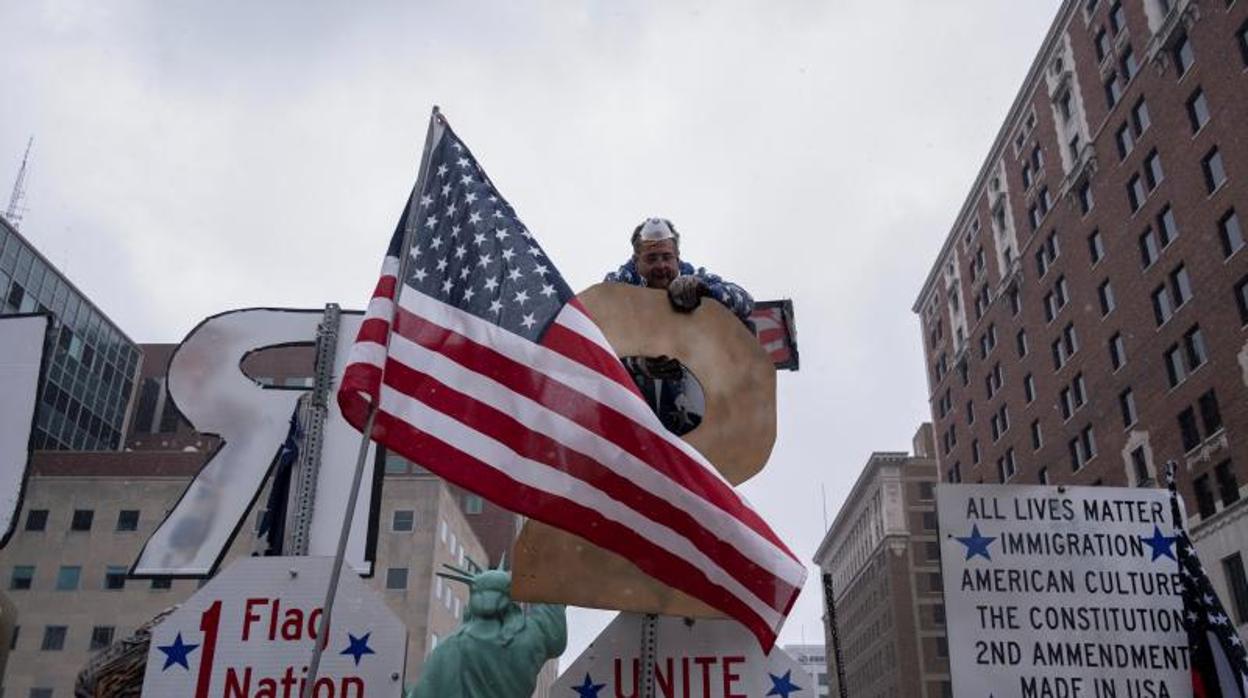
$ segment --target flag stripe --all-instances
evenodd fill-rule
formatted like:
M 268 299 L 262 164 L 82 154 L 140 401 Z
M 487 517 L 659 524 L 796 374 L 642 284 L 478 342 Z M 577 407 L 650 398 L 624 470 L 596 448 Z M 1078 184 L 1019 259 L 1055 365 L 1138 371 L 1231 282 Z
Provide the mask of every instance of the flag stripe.
M 470 380 L 471 374 L 453 361 L 396 335 L 391 348 L 392 361 L 386 367 L 386 385 L 446 413 L 511 448 L 526 458 L 563 471 L 657 521 L 665 521 L 676 532 L 711 553 L 712 558 L 741 578 L 760 599 L 777 608 L 798 591 L 792 584 L 775 578 L 791 569 L 782 553 L 731 517 L 724 517 L 704 500 L 687 493 L 669 500 L 655 493 L 671 495 L 686 491 L 667 487 L 661 475 L 593 431 L 581 427 L 561 415 L 490 380 Z M 735 539 L 747 542 L 741 551 L 726 541 Z M 420 365 L 425 372 L 411 368 Z
M 724 513 L 737 519 L 764 537 L 792 559 L 792 554 L 775 536 L 754 512 L 742 504 L 736 493 L 716 474 L 712 476 L 708 468 L 689 458 L 683 450 L 671 448 L 672 442 L 641 426 L 631 417 L 595 400 L 542 372 L 533 370 L 530 366 L 541 365 L 540 361 L 516 362 L 496 351 L 509 343 L 508 338 L 499 338 L 486 347 L 452 330 L 400 308 L 394 331 L 414 342 L 443 353 L 476 373 L 488 377 L 529 398 L 542 403 L 586 428 L 598 430 L 617 445 L 663 473 L 690 491 L 697 494 Z M 647 410 L 644 415 L 653 417 Z
M 756 633 L 763 631 L 775 636 L 771 628 L 779 626 L 781 614 L 761 602 L 749 603 L 750 594 L 685 540 L 675 539 L 669 544 L 655 523 L 608 499 L 597 502 L 594 493 L 578 480 L 543 467 L 529 468 L 527 461 L 494 440 L 481 438 L 477 433 L 445 415 L 384 387 L 377 419 L 393 439 L 398 431 L 406 432 L 396 442 L 396 450 L 405 456 L 438 461 L 447 465 L 447 478 L 459 484 L 471 484 L 475 489 L 488 480 L 501 487 L 516 488 L 506 496 L 520 505 L 518 512 L 563 528 L 580 521 L 573 529 L 592 542 L 620 552 L 646 572 L 660 578 L 677 580 L 675 586 L 702 599 L 713 598 L 716 606 L 738 617 L 743 615 L 756 619 L 751 629 Z

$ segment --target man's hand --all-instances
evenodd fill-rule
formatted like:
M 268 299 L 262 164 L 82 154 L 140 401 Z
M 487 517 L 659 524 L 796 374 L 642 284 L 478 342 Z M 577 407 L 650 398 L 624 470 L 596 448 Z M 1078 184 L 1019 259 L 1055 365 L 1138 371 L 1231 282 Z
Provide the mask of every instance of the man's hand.
M 699 278 L 693 275 L 681 275 L 671 281 L 668 287 L 669 300 L 674 308 L 680 312 L 690 312 L 700 305 L 701 298 L 709 293 L 709 286 Z

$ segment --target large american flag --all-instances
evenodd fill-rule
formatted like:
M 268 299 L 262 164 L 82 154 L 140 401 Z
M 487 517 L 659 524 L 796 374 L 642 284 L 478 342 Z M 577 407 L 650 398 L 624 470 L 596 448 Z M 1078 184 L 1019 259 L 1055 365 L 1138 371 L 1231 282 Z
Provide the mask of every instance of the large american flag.
M 1238 634 L 1235 624 L 1225 611 L 1198 557 L 1182 523 L 1182 518 L 1174 476 L 1175 465 L 1172 460 L 1166 467 L 1166 477 L 1171 497 L 1171 510 L 1176 536 L 1175 545 L 1182 584 L 1183 607 L 1185 627 L 1188 636 L 1193 698 L 1243 698 L 1248 695 L 1248 655 Z
M 371 438 L 433 472 L 508 509 L 574 533 L 627 558 L 651 576 L 709 604 L 746 625 L 768 651 L 805 578 L 805 568 L 764 521 L 695 449 L 665 430 L 646 405 L 606 339 L 532 236 L 443 117 L 435 111 L 429 137 L 427 163 L 393 234 L 372 299 L 352 351 L 337 399 L 345 417 L 363 430 L 372 404 L 377 406 Z

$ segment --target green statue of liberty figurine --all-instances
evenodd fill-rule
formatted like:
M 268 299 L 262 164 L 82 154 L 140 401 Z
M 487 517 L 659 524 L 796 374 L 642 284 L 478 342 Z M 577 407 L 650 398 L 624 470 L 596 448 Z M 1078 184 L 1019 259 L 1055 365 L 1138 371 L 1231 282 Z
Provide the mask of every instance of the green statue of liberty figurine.
M 406 698 L 529 698 L 535 690 L 537 676 L 545 662 L 561 655 L 566 648 L 567 634 L 565 607 L 561 605 L 531 604 L 526 610 L 511 599 L 511 574 L 500 568 L 473 573 L 448 566 L 449 573 L 438 572 L 438 576 L 469 585 L 470 595 L 461 625 L 435 648 L 427 659 L 415 687 L 407 689 Z

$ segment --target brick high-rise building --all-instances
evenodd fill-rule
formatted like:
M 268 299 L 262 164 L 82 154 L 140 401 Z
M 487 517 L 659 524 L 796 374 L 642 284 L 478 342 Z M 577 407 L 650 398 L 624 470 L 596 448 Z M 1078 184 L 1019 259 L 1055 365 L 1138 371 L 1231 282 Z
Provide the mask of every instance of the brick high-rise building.
M 951 695 L 935 503 L 936 465 L 930 424 L 922 424 L 913 440 L 914 456 L 903 452 L 876 452 L 871 455 L 813 557 L 816 564 L 832 578 L 836 626 L 830 613 L 824 615 L 828 695 L 841 695 L 840 676 L 844 677 L 846 694 L 854 697 L 941 698 Z
M 1248 588 L 1242 558 L 1248 548 L 1248 511 L 1242 485 L 1248 480 L 1248 251 L 1244 251 L 1248 202 L 1248 3 L 1244 0 L 1069 0 L 1062 5 L 913 306 L 921 319 L 940 472 L 944 481 L 1129 485 L 1155 485 L 1165 461 L 1176 460 L 1197 546 L 1241 629 L 1248 620 Z

